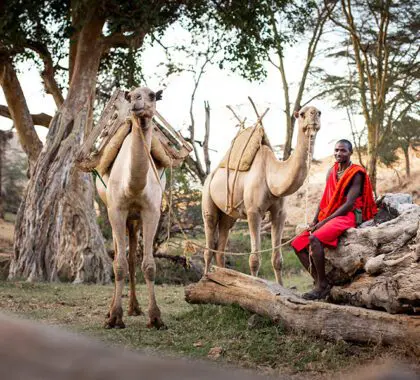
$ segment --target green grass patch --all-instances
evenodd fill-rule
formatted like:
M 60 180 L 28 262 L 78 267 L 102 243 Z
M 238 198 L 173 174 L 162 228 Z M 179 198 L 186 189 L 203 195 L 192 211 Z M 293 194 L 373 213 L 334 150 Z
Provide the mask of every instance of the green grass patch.
M 14 282 L 0 282 L 0 311 L 17 314 L 29 319 L 40 320 L 47 324 L 57 325 L 101 340 L 110 345 L 122 345 L 131 349 L 159 352 L 167 355 L 206 359 L 210 349 L 214 347 L 221 347 L 222 353 L 218 361 L 248 368 L 257 368 L 269 373 L 282 374 L 301 372 L 318 373 L 332 373 L 373 359 L 387 353 L 387 349 L 381 346 L 359 346 L 343 342 L 333 343 L 304 334 L 285 330 L 281 324 L 275 324 L 263 317 L 255 316 L 237 306 L 191 305 L 184 301 L 184 288 L 179 286 L 156 286 L 156 294 L 163 318 L 169 329 L 159 331 L 146 328 L 147 317 L 124 317 L 127 328 L 123 330 L 104 330 L 103 325 L 113 290 L 112 286 L 55 284 Z M 137 290 L 141 306 L 146 312 L 147 304 L 147 291 L 145 285 L 138 285 Z M 124 297 L 123 303 L 127 306 L 128 298 Z

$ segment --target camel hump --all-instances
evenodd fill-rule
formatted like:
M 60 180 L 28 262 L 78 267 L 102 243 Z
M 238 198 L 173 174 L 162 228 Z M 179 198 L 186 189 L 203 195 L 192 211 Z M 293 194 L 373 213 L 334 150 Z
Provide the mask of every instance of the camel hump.
M 245 129 L 237 135 L 233 141 L 231 148 L 227 152 L 218 167 L 224 168 L 227 167 L 232 170 L 247 171 L 249 170 L 256 155 L 262 144 L 270 146 L 267 137 L 264 132 L 264 129 L 259 125 L 256 126 L 250 127 Z

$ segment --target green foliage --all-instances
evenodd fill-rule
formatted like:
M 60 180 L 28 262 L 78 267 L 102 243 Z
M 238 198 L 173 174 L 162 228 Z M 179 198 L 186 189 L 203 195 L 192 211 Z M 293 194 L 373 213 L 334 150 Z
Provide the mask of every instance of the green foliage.
M 207 13 L 209 18 L 216 20 L 215 27 L 223 30 L 227 38 L 220 45 L 223 52 L 223 59 L 219 61 L 220 68 L 228 67 L 251 80 L 262 80 L 266 75 L 264 64 L 271 53 L 278 50 L 281 44 L 294 42 L 305 30 L 316 1 L 308 1 L 303 3 L 287 0 L 265 0 L 244 2 L 240 0 L 235 0 L 227 2 L 212 1 Z M 194 30 L 204 30 L 202 19 L 196 18 L 192 24 Z M 281 26 L 281 31 L 275 30 Z

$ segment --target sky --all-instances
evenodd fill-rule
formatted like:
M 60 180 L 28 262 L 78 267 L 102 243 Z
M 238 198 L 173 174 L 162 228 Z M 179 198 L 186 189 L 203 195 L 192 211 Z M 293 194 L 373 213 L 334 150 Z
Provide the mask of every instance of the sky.
M 210 141 L 212 167 L 216 166 L 224 155 L 237 131 L 237 121 L 226 106 L 230 104 L 241 118 L 247 117 L 247 126 L 252 124 L 257 119 L 247 96 L 251 96 L 262 114 L 266 108 L 271 108 L 263 120 L 264 127 L 272 145 L 283 144 L 285 140 L 286 126 L 285 120 L 283 91 L 279 72 L 268 62 L 266 66 L 268 73 L 267 78 L 261 83 L 247 81 L 238 75 L 227 70 L 222 70 L 216 65 L 209 66 L 200 83 L 196 96 L 194 111 L 196 126 L 196 139 L 201 140 L 204 133 L 204 101 L 208 101 L 211 109 L 211 118 Z M 158 110 L 170 123 L 175 129 L 180 130 L 184 136 L 188 134 L 190 99 L 194 84 L 191 73 L 186 72 L 165 78 L 163 98 L 157 105 Z M 329 99 L 318 99 L 310 103 L 322 112 L 321 127 L 316 139 L 314 157 L 319 159 L 332 154 L 335 141 L 344 138 L 351 140 L 351 129 L 344 109 L 336 109 Z M 31 113 L 45 113 L 53 115 L 55 111 L 55 105 L 52 96 L 44 93 L 38 70 L 34 65 L 27 62 L 19 65 L 19 78 Z M 161 88 L 163 69 L 159 64 L 166 58 L 159 46 L 151 46 L 144 50 L 143 68 L 148 86 L 155 91 Z M 305 58 L 307 41 L 305 39 L 298 44 L 285 50 L 285 60 L 286 72 L 292 84 L 290 89 L 292 101 L 298 88 L 295 84 L 300 78 Z M 341 72 L 346 69 L 346 65 L 341 66 L 335 62 L 325 59 L 321 53 L 314 61 L 315 65 L 325 68 L 329 71 Z M 176 44 L 186 37 L 175 27 L 168 30 L 166 39 L 169 44 Z M 12 125 L 12 120 L 0 116 L 0 129 L 9 129 Z M 47 129 L 43 127 L 35 127 L 42 140 L 46 138 Z M 0 88 L 0 104 L 7 104 L 2 91 Z M 356 115 L 355 119 L 359 127 L 363 125 L 362 119 Z M 292 147 L 296 144 L 296 134 Z

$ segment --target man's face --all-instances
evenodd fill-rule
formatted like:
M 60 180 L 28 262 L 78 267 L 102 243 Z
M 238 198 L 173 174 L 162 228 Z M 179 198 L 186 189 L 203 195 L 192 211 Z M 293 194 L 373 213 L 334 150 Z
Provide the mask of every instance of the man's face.
M 337 163 L 345 163 L 349 161 L 352 153 L 349 149 L 349 148 L 348 144 L 344 143 L 338 143 L 335 145 L 334 154 Z

